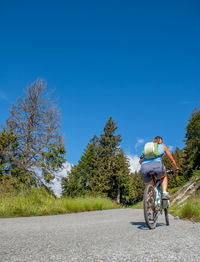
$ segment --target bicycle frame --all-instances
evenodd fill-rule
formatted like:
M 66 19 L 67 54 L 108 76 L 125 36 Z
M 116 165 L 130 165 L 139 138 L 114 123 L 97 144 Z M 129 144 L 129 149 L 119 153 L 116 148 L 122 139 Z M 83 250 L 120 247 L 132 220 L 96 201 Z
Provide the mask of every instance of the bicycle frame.
M 158 219 L 159 213 L 162 214 L 163 210 L 164 209 L 169 207 L 168 200 L 162 199 L 161 197 L 161 203 L 160 208 L 156 210 L 157 213 L 155 219 L 156 220 Z M 153 176 L 154 186 L 154 188 L 158 189 L 160 186 L 161 188 L 161 192 L 162 192 L 162 188 L 161 186 L 162 184 L 162 178 L 158 178 L 155 176 Z

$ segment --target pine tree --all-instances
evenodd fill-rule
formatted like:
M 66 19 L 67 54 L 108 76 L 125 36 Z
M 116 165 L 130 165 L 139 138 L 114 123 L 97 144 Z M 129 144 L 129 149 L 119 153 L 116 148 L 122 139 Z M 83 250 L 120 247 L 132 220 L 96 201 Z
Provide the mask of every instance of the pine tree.
M 97 168 L 93 180 L 93 191 L 104 196 L 113 198 L 113 192 L 112 192 L 115 185 L 115 181 L 114 177 L 115 177 L 118 170 L 116 170 L 116 166 L 117 156 L 119 153 L 119 144 L 121 141 L 121 135 L 115 135 L 115 133 L 117 129 L 116 123 L 112 120 L 112 117 L 110 117 L 106 124 L 104 128 L 104 133 L 100 135 L 99 143 L 98 144 L 96 148 L 96 156 L 95 163 Z
M 73 166 L 70 173 L 69 173 L 67 177 L 63 177 L 62 180 L 61 184 L 62 188 L 62 196 L 66 196 L 75 197 L 81 195 L 82 195 L 82 189 L 83 189 L 80 184 L 80 175 L 77 171 L 77 167 L 75 166 Z

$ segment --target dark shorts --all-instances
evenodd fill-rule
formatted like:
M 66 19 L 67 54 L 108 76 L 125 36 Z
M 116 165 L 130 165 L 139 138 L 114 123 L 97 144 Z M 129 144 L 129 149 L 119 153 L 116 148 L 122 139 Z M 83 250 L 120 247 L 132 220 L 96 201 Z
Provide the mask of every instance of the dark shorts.
M 149 183 L 152 179 L 151 173 L 155 173 L 157 177 L 161 178 L 162 177 L 165 175 L 166 169 L 164 165 L 160 161 L 157 161 L 153 162 L 142 164 L 141 169 L 141 175 L 144 182 L 145 183 Z

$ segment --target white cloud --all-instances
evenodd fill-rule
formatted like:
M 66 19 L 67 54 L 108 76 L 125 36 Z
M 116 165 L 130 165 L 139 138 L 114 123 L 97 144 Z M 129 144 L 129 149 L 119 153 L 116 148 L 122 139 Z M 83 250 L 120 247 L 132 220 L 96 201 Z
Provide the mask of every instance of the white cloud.
M 68 173 L 70 172 L 73 165 L 68 162 L 67 162 L 63 164 L 63 168 L 59 170 L 59 171 L 55 173 L 55 179 L 53 180 L 51 185 L 45 183 L 44 179 L 42 179 L 42 172 L 41 168 L 36 167 L 32 167 L 31 170 L 35 172 L 42 180 L 44 184 L 45 184 L 49 187 L 50 186 L 54 192 L 56 196 L 60 197 L 61 195 L 62 188 L 61 187 L 61 181 L 63 177 L 67 177 Z
M 137 150 L 138 146 L 144 143 L 146 141 L 142 138 L 138 138 L 137 141 L 137 143 L 135 145 L 135 150 Z
M 56 195 L 59 197 L 61 196 L 61 182 L 62 178 L 67 176 L 69 172 L 70 172 L 73 165 L 68 162 L 67 162 L 62 166 L 64 166 L 63 169 L 62 169 L 56 173 L 56 177 L 53 181 L 53 185 L 52 183 L 51 187 Z
M 128 155 L 127 157 L 129 161 L 130 167 L 131 172 L 139 171 L 140 170 L 139 157 L 136 155 Z

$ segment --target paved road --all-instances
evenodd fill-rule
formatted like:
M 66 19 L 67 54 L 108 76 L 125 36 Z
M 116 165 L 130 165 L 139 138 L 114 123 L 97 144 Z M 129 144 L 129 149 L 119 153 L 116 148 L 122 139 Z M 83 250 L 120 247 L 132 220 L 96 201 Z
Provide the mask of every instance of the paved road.
M 17 261 L 21 262 L 48 261 L 87 262 L 114 261 L 118 262 L 123 261 L 165 261 L 185 261 L 189 262 L 194 261 L 200 261 L 200 223 L 193 223 L 188 221 L 176 220 L 170 215 L 171 226 L 167 227 L 164 223 L 164 216 L 160 217 L 158 225 L 155 230 L 151 230 L 147 229 L 144 222 L 142 210 L 125 209 L 115 210 L 99 211 L 73 214 L 42 217 L 0 219 L 0 262 L 8 262 Z

